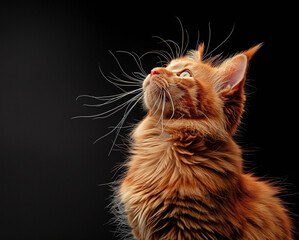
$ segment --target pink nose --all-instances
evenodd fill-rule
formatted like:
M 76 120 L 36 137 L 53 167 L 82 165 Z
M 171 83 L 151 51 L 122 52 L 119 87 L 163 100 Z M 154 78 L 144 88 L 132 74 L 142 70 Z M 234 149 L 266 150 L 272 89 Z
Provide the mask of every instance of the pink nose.
M 151 71 L 151 75 L 150 76 L 154 75 L 155 74 L 159 74 L 159 71 L 156 69 L 152 69 Z

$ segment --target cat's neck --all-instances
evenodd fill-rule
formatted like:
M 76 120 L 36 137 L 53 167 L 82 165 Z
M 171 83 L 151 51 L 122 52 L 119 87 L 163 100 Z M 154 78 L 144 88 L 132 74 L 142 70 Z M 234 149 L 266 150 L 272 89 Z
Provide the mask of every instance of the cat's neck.
M 158 138 L 162 141 L 164 140 L 176 142 L 184 142 L 193 139 L 196 141 L 207 142 L 220 142 L 224 143 L 226 142 L 230 142 L 232 139 L 225 129 L 225 124 L 223 123 L 215 122 L 211 119 L 202 119 L 199 121 L 195 119 L 175 119 L 167 120 L 163 119 L 163 120 L 158 117 L 148 115 L 139 123 L 135 129 L 132 134 L 133 139 L 138 141 L 152 137 Z
M 212 138 L 204 137 L 196 131 L 190 131 L 186 129 L 183 132 L 176 129 L 172 131 L 164 127 L 163 132 L 161 128 L 153 118 L 146 117 L 136 128 L 132 136 L 133 137 L 132 156 L 129 166 L 134 173 L 143 179 L 143 184 L 148 184 L 148 188 L 154 188 L 164 182 L 167 186 L 187 184 L 192 188 L 205 189 L 210 193 L 231 192 L 237 184 L 242 173 L 242 163 L 241 152 L 237 144 L 230 138 L 223 139 L 221 138 Z M 182 190 L 187 188 L 178 188 Z
M 212 126 L 209 130 L 205 126 L 201 126 L 196 123 L 189 120 L 184 122 L 183 121 L 173 120 L 173 122 L 164 121 L 164 125 L 155 118 L 147 116 L 136 128 L 132 135 L 133 137 L 135 146 L 139 145 L 139 148 L 145 147 L 152 148 L 147 150 L 152 151 L 159 152 L 163 154 L 167 151 L 181 159 L 179 161 L 186 159 L 188 165 L 192 164 L 202 166 L 210 163 L 214 165 L 216 171 L 233 172 L 236 174 L 242 174 L 242 162 L 241 151 L 238 145 L 234 141 L 232 137 L 225 133 L 224 129 L 216 129 Z M 206 125 L 211 126 L 210 122 Z

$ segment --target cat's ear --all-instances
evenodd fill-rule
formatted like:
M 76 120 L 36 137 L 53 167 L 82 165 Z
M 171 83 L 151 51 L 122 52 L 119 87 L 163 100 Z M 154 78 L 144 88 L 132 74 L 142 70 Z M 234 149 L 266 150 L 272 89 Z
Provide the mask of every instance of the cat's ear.
M 228 59 L 221 64 L 218 69 L 218 92 L 224 100 L 224 112 L 226 119 L 227 130 L 232 134 L 234 134 L 239 123 L 243 110 L 243 105 L 245 100 L 244 89 L 243 89 L 245 82 L 246 78 L 246 74 L 248 67 L 249 61 L 256 52 L 263 44 L 259 44 L 233 57 Z
M 199 60 L 201 60 L 203 56 L 204 52 L 204 42 L 202 42 L 202 43 L 198 45 L 197 52 L 197 53 Z
M 231 94 L 239 90 L 242 90 L 243 87 L 245 82 L 247 69 L 249 64 L 249 61 L 260 47 L 263 45 L 259 44 L 233 57 L 228 59 L 221 64 L 218 70 L 219 76 L 219 91 L 222 92 L 222 95 Z

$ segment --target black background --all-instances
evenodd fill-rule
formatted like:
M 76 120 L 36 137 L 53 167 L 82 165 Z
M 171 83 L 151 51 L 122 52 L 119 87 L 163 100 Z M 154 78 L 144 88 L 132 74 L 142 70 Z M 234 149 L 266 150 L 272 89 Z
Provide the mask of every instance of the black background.
M 195 48 L 198 29 L 201 41 L 209 42 L 209 22 L 211 27 L 210 51 L 224 40 L 234 25 L 234 32 L 228 41 L 213 54 L 223 53 L 225 57 L 261 42 L 265 44 L 251 61 L 246 89 L 249 94 L 242 126 L 236 139 L 244 150 L 247 171 L 254 172 L 258 176 L 274 181 L 287 190 L 280 195 L 293 213 L 292 217 L 297 221 L 299 194 L 297 167 L 298 119 L 297 109 L 298 83 L 296 16 L 292 11 L 292 6 L 265 6 L 254 5 L 234 6 L 183 2 L 163 4 L 152 2 L 140 2 L 132 4 L 113 2 L 108 3 L 76 2 L 18 2 L 10 1 L 0 6 L 0 200 L 0 239 L 113 239 L 115 226 L 107 223 L 111 217 L 106 207 L 110 202 L 110 187 L 104 184 L 115 180 L 113 169 L 126 158 L 122 151 L 113 151 L 108 158 L 113 134 L 93 145 L 93 141 L 109 131 L 109 126 L 115 126 L 123 115 L 117 114 L 105 120 L 70 119 L 74 116 L 99 113 L 104 110 L 82 107 L 87 100 L 75 98 L 81 94 L 100 96 L 119 93 L 118 89 L 103 79 L 98 68 L 99 63 L 105 73 L 112 72 L 121 77 L 121 73 L 109 50 L 116 54 L 128 73 L 139 70 L 133 60 L 127 55 L 115 52 L 119 50 L 133 51 L 140 55 L 154 49 L 167 49 L 152 35 L 181 42 L 181 30 L 176 15 L 190 34 L 190 48 Z M 131 114 L 127 122 L 134 123 L 145 114 L 140 104 Z M 143 62 L 146 72 L 156 66 L 157 58 L 148 56 Z

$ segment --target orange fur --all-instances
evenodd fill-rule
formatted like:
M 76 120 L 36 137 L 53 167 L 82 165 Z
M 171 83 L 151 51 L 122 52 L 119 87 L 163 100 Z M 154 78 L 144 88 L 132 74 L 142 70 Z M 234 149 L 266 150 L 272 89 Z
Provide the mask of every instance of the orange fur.
M 200 44 L 198 50 L 170 62 L 167 67 L 154 69 L 156 74 L 150 75 L 144 80 L 144 100 L 149 113 L 138 125 L 132 133 L 132 143 L 130 160 L 127 164 L 127 171 L 118 192 L 120 200 L 123 205 L 135 239 L 142 240 L 187 240 L 200 239 L 259 240 L 292 239 L 291 221 L 281 201 L 276 196 L 279 190 L 270 184 L 243 172 L 242 161 L 242 153 L 238 145 L 232 139 L 240 120 L 245 99 L 243 88 L 245 81 L 248 62 L 261 45 L 258 45 L 215 66 L 209 61 L 201 60 L 204 45 Z M 180 77 L 180 73 L 185 70 L 191 71 L 192 76 L 186 77 Z M 164 95 L 163 104 L 158 104 L 159 98 Z

